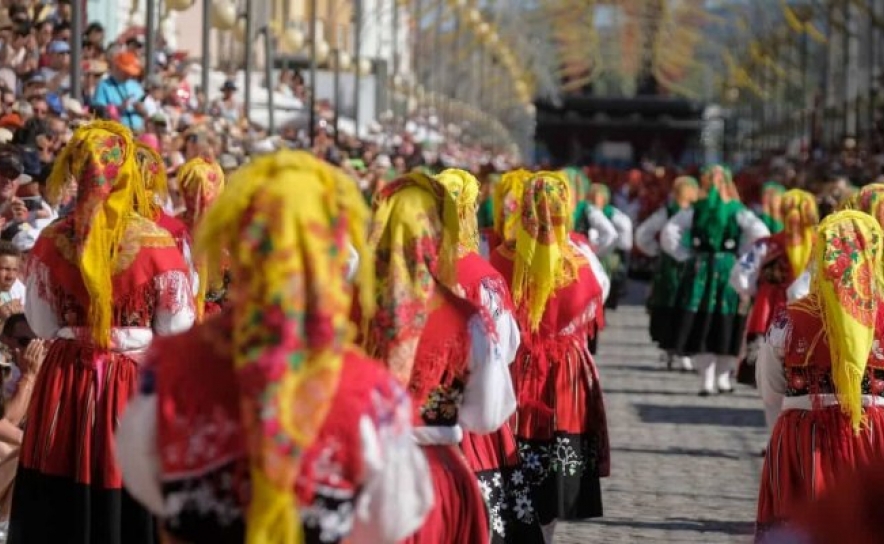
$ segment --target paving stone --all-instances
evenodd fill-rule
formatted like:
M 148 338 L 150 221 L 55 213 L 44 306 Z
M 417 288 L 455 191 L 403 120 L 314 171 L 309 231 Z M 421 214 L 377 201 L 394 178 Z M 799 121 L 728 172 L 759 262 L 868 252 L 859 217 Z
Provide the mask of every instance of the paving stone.
M 737 543 L 750 541 L 762 460 L 759 454 L 766 440 L 763 413 L 755 390 L 738 387 L 736 394 L 706 398 L 698 397 L 699 383 L 696 375 L 666 371 L 648 337 L 646 312 L 642 306 L 622 306 L 607 315 L 608 327 L 602 334 L 597 358 L 605 397 L 611 444 L 612 475 L 603 481 L 604 518 L 584 522 L 559 524 L 556 533 L 556 544 L 677 543 Z M 634 300 L 638 299 L 634 285 L 630 290 Z

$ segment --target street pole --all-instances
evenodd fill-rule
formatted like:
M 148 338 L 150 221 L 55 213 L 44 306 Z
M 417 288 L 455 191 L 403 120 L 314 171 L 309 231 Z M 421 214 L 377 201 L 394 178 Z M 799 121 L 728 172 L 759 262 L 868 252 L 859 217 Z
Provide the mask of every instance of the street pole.
M 340 145 L 339 128 L 340 104 L 340 49 L 336 47 L 333 51 L 332 61 L 334 62 L 333 81 L 333 105 L 334 111 L 333 122 L 334 140 L 336 145 Z
M 251 95 L 251 84 L 253 48 L 253 17 L 252 0 L 246 0 L 245 9 L 244 62 L 244 113 L 246 121 L 250 123 Z
M 145 54 L 146 58 L 145 79 L 149 78 L 152 74 L 154 69 L 155 61 L 156 29 L 156 4 L 157 0 L 146 0 L 146 19 Z M 76 41 L 82 40 L 82 35 L 77 36 Z
M 272 32 L 268 25 L 263 28 L 265 67 L 265 78 L 267 89 L 268 127 L 268 136 L 274 134 L 275 130 L 275 114 L 274 97 L 275 85 L 273 79 L 273 71 L 274 57 L 272 39 Z
M 84 15 L 84 2 L 80 0 L 74 0 L 71 4 L 71 13 L 72 17 L 71 28 L 72 35 L 71 46 L 70 80 L 72 97 L 78 100 L 83 101 L 82 84 L 82 47 Z
M 360 132 L 360 112 L 361 78 L 361 56 L 362 42 L 361 38 L 362 28 L 362 0 L 354 0 L 354 24 L 355 28 L 354 33 L 354 85 L 353 98 L 354 104 L 353 106 L 354 126 L 355 135 L 358 140 Z
M 201 70 L 201 87 L 204 98 L 203 107 L 203 113 L 208 112 L 209 102 L 209 82 L 210 60 L 210 40 L 211 18 L 211 0 L 203 0 L 203 5 L 202 14 L 203 18 L 202 27 L 202 47 Z
M 315 142 L 315 134 L 316 114 L 315 109 L 316 103 L 317 79 L 317 0 L 310 0 L 310 74 L 309 123 L 308 130 L 310 144 L 312 149 Z
M 392 4 L 393 13 L 391 19 L 391 32 L 392 46 L 391 50 L 392 58 L 392 80 L 394 84 L 390 97 L 391 110 L 393 114 L 393 126 L 396 126 L 398 119 L 398 112 L 395 83 L 400 71 L 398 44 L 399 31 L 398 30 L 400 16 L 399 15 L 399 5 L 397 0 L 389 0 Z

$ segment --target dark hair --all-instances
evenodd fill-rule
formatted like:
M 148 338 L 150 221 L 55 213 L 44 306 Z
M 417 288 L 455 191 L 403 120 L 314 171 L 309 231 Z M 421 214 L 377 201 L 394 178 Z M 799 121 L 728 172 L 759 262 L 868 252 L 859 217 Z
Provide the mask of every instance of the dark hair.
M 9 241 L 0 240 L 0 257 L 7 256 L 18 258 L 22 257 L 22 252 Z
M 53 30 L 53 35 L 57 35 L 62 32 L 71 30 L 71 24 L 66 21 L 61 21 L 54 25 Z
M 19 37 L 25 37 L 31 35 L 31 29 L 30 25 L 26 23 L 22 23 L 17 25 L 14 30 L 15 35 Z
M 24 313 L 17 313 L 11 315 L 5 322 L 0 333 L 2 336 L 11 337 L 16 327 L 23 323 L 30 327 Z

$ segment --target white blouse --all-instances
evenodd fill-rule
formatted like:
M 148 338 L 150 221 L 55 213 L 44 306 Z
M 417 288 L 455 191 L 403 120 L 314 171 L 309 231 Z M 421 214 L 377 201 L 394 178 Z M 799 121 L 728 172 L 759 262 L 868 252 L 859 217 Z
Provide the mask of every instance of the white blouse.
M 589 229 L 587 236 L 597 255 L 604 256 L 614 248 L 617 241 L 618 233 L 616 226 L 604 214 L 601 210 L 591 205 L 586 205 L 586 213 Z
M 470 374 L 464 390 L 463 401 L 459 409 L 459 422 L 462 427 L 475 434 L 486 434 L 497 431 L 516 410 L 516 399 L 509 371 L 509 365 L 514 359 L 521 342 L 518 325 L 513 315 L 505 309 L 498 295 L 482 286 L 480 290 L 481 303 L 491 312 L 496 328 L 496 340 L 489 333 L 480 315 L 475 315 L 470 319 L 469 328 L 471 343 L 469 366 Z
M 169 335 L 185 331 L 191 327 L 195 319 L 195 311 L 191 283 L 187 273 L 179 271 L 169 271 L 154 277 L 153 286 L 158 301 L 166 301 L 156 307 L 152 327 L 115 327 L 111 329 L 111 341 L 110 350 L 129 354 L 136 357 L 146 350 L 155 335 Z M 48 276 L 45 266 L 40 263 L 30 267 L 30 272 L 26 279 L 25 316 L 31 328 L 38 337 L 46 339 L 58 338 L 75 339 L 82 336 L 81 327 L 63 327 L 51 302 L 41 296 L 41 292 L 47 292 Z
M 627 252 L 631 251 L 633 246 L 633 226 L 632 221 L 628 215 L 616 208 L 612 208 L 613 212 L 610 220 L 617 232 L 617 238 L 615 242 L 616 249 Z
M 571 240 L 570 243 L 588 262 L 593 273 L 602 290 L 602 300 L 606 301 L 610 293 L 611 282 L 601 262 L 590 246 L 579 244 Z
M 660 244 L 658 240 L 658 236 L 669 219 L 668 211 L 665 205 L 656 211 L 638 226 L 635 232 L 635 245 L 641 252 L 650 257 L 656 257 L 660 252 Z
M 685 234 L 689 232 L 692 226 L 694 209 L 690 208 L 681 211 L 671 218 L 664 227 L 660 236 L 660 243 L 662 250 L 679 262 L 685 262 L 693 256 L 692 247 L 685 243 Z M 745 253 L 751 245 L 761 238 L 769 236 L 770 232 L 764 224 L 754 213 L 744 208 L 737 213 L 736 220 L 741 230 L 741 238 L 739 242 L 739 254 Z

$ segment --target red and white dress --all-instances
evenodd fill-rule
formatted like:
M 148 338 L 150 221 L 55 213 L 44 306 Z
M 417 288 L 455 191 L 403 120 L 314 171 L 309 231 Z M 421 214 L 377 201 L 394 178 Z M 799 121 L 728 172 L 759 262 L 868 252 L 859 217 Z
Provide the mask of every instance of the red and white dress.
M 600 478 L 609 475 L 610 469 L 607 424 L 598 372 L 587 346 L 588 336 L 602 302 L 603 293 L 588 261 L 583 260 L 573 283 L 555 292 L 548 302 L 538 331 L 532 333 L 527 325 L 527 310 L 517 309 L 522 343 L 511 369 L 519 406 L 513 423 L 523 465 L 531 487 L 533 500 L 542 526 L 557 520 L 575 520 L 602 516 Z M 513 273 L 513 254 L 504 246 L 500 246 L 492 256 L 491 263 L 510 284 Z
M 183 334 L 158 341 L 149 353 L 140 396 L 131 404 L 120 427 L 118 443 L 125 484 L 135 497 L 163 520 L 164 529 L 174 542 L 217 544 L 244 542 L 244 515 L 249 501 L 249 463 L 239 409 L 239 386 L 230 355 L 230 314 L 225 310 Z M 396 543 L 419 528 L 433 501 L 426 460 L 411 436 L 411 408 L 407 393 L 383 366 L 354 348 L 346 351 L 337 392 L 317 440 L 306 450 L 295 489 L 308 544 L 349 542 Z
M 778 524 L 789 521 L 796 506 L 817 497 L 854 470 L 881 457 L 884 452 L 884 375 L 884 304 L 879 304 L 875 338 L 862 386 L 863 392 L 862 400 L 867 421 L 859 435 L 855 435 L 848 418 L 838 404 L 831 376 L 831 361 L 829 347 L 820 318 L 803 309 L 804 305 L 791 304 L 775 318 L 758 358 L 759 387 L 767 409 L 782 410 L 773 429 L 762 474 L 757 517 L 757 533 L 759 537 Z
M 740 258 L 731 271 L 730 284 L 739 294 L 747 298 L 753 297 L 753 303 L 746 327 L 746 354 L 740 365 L 738 372 L 738 382 L 755 386 L 755 370 L 758 350 L 773 319 L 786 305 L 788 301 L 787 291 L 797 279 L 794 274 L 786 252 L 787 235 L 782 232 L 758 240 Z M 773 421 L 768 421 L 771 427 Z
M 516 402 L 509 376 L 508 362 L 501 355 L 491 356 L 498 348 L 480 312 L 473 304 L 438 285 L 429 306 L 429 317 L 418 342 L 408 386 L 414 409 L 413 417 L 415 438 L 428 458 L 435 495 L 434 506 L 421 530 L 406 541 L 410 544 L 482 544 L 488 542 L 490 532 L 485 512 L 485 504 L 476 479 L 459 448 L 465 430 L 481 435 L 497 431 L 516 409 Z M 482 300 L 491 300 L 492 295 L 480 286 Z
M 509 425 L 505 423 L 495 432 L 484 435 L 465 432 L 461 446 L 468 464 L 479 480 L 479 486 L 488 509 L 493 544 L 520 544 L 543 543 L 543 537 L 530 493 L 528 482 L 521 465 L 517 443 Z M 474 252 L 458 259 L 457 268 L 458 287 L 464 291 L 463 296 L 478 308 L 485 325 L 485 333 L 491 338 L 487 364 L 510 364 L 516 355 L 520 342 L 518 325 L 514 317 L 511 297 L 504 279 L 490 264 Z
M 90 300 L 77 264 L 72 218 L 63 219 L 45 228 L 30 255 L 27 267 L 25 316 L 37 336 L 53 340 L 39 374 L 27 416 L 11 516 L 11 542 L 30 544 L 65 542 L 86 544 L 96 542 L 130 544 L 153 542 L 153 519 L 123 491 L 122 477 L 113 440 L 120 417 L 137 390 L 140 360 L 155 335 L 168 335 L 189 329 L 196 318 L 187 266 L 169 234 L 147 219 L 132 217 L 122 238 L 112 281 L 114 298 L 109 349 L 96 348 L 87 319 Z

